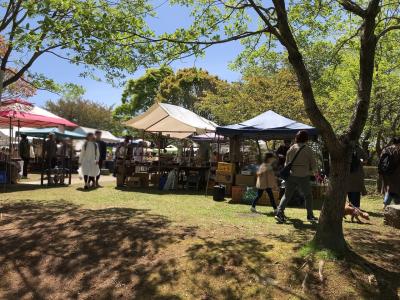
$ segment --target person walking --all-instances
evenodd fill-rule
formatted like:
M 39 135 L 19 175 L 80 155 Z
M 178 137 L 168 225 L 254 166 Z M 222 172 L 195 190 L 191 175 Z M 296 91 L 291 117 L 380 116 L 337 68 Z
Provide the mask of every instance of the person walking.
M 21 135 L 21 139 L 19 143 L 19 155 L 23 161 L 23 169 L 22 178 L 26 179 L 28 175 L 28 166 L 30 159 L 30 148 L 31 146 L 28 139 L 26 135 L 22 134 Z
M 385 194 L 384 199 L 384 209 L 394 200 L 395 204 L 400 204 L 400 138 L 393 138 L 390 145 L 383 150 L 381 154 L 378 168 L 383 178 L 383 186 Z
M 115 164 L 117 184 L 117 187 L 123 187 L 125 184 L 125 182 L 129 168 L 128 167 L 133 156 L 133 146 L 131 142 L 132 140 L 132 136 L 128 135 L 127 135 L 122 143 L 119 144 L 116 150 L 115 155 Z
M 271 205 L 275 211 L 277 208 L 274 197 L 273 193 L 273 189 L 277 189 L 277 179 L 274 172 L 273 164 L 276 160 L 274 155 L 271 153 L 266 153 L 264 158 L 264 162 L 260 166 L 257 172 L 257 182 L 256 180 L 257 196 L 253 201 L 251 207 L 251 212 L 257 213 L 256 207 L 258 200 L 262 197 L 264 190 L 268 194 Z
M 350 166 L 350 173 L 348 177 L 346 185 L 347 187 L 347 193 L 349 201 L 355 208 L 360 208 L 361 195 L 365 195 L 367 191 L 366 190 L 364 179 L 365 177 L 363 167 L 364 162 L 366 162 L 368 158 L 366 153 L 358 144 L 353 148 Z
M 86 140 L 82 148 L 80 153 L 79 162 L 84 180 L 85 183 L 84 188 L 86 190 L 89 188 L 91 183 L 95 186 L 95 179 L 99 174 L 100 170 L 99 169 L 99 160 L 100 154 L 98 145 L 95 141 L 95 137 L 93 133 L 87 133 Z
M 47 172 L 47 176 L 48 184 L 54 184 L 52 176 L 51 178 L 52 170 L 56 167 L 57 161 L 57 145 L 56 141 L 55 134 L 51 132 L 51 133 L 48 134 L 48 139 L 45 141 L 44 146 L 44 157 L 46 162 Z
M 102 133 L 100 130 L 96 130 L 95 132 L 95 136 L 96 142 L 98 146 L 99 152 L 99 160 L 98 164 L 100 172 L 99 173 L 96 178 L 96 187 L 101 187 L 99 183 L 100 175 L 103 164 L 106 159 L 107 153 L 107 144 L 101 139 L 102 137 Z
M 278 158 L 278 165 L 279 169 L 282 169 L 284 167 L 286 159 L 286 156 L 291 144 L 291 141 L 289 140 L 285 140 L 284 139 L 283 144 L 280 145 L 276 151 L 276 154 Z
M 284 211 L 288 203 L 293 196 L 296 190 L 299 189 L 304 195 L 307 212 L 307 220 L 314 222 L 318 220 L 314 216 L 312 208 L 312 195 L 310 181 L 310 176 L 316 172 L 316 162 L 311 148 L 307 144 L 309 137 L 307 131 L 299 131 L 296 135 L 295 140 L 295 144 L 291 146 L 287 153 L 286 158 L 285 166 L 291 163 L 292 165 L 290 174 L 285 183 L 285 192 L 279 204 L 275 218 L 280 223 L 285 222 L 286 218 Z

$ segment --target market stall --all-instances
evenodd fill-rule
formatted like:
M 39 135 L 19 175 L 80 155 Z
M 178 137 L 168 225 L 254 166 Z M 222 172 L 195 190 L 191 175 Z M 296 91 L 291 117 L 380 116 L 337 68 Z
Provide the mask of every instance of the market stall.
M 18 152 L 14 145 L 18 144 L 19 140 L 19 135 L 15 134 L 20 130 L 21 127 L 33 127 L 35 128 L 59 126 L 61 131 L 66 127 L 77 127 L 77 125 L 65 119 L 55 115 L 23 99 L 16 98 L 0 102 L 0 127 L 7 128 L 9 129 L 8 136 L 8 148 L 2 154 L 2 160 L 0 164 L 0 170 L 4 183 L 16 183 L 17 177 L 16 178 L 17 170 L 20 168 Z
M 145 173 L 150 174 L 150 181 L 156 184 L 163 181 L 177 183 L 184 182 L 183 185 L 187 188 L 193 185 L 196 189 L 200 188 L 198 183 L 205 183 L 206 173 L 209 167 L 207 162 L 191 159 L 194 152 L 194 144 L 180 146 L 177 151 L 179 153 L 172 160 L 166 149 L 167 143 L 166 139 L 183 140 L 194 134 L 200 135 L 215 131 L 216 124 L 182 107 L 163 103 L 156 103 L 141 115 L 133 118 L 124 124 L 144 132 L 153 134 L 158 154 L 154 157 L 147 157 L 140 161 L 129 158 L 128 159 L 120 158 L 117 162 L 122 169 L 130 168 L 132 171 L 130 177 L 135 178 L 138 173 Z M 181 160 L 187 155 L 190 160 Z M 168 177 L 174 177 L 175 179 L 168 180 Z M 187 148 L 186 152 L 181 148 Z
M 311 137 L 316 137 L 318 133 L 317 129 L 311 126 L 289 119 L 269 110 L 247 121 L 236 124 L 225 126 L 216 127 L 216 134 L 229 137 L 230 141 L 230 149 L 229 162 L 219 163 L 216 173 L 215 183 L 224 185 L 227 194 L 232 196 L 233 202 L 245 201 L 247 191 L 255 186 L 256 180 L 256 169 L 255 165 L 245 165 L 242 160 L 241 153 L 242 142 L 245 140 L 253 140 L 258 144 L 258 140 L 264 140 L 268 141 L 275 140 L 292 140 L 298 131 L 303 130 L 307 131 Z M 325 183 L 313 181 L 313 192 L 317 198 L 321 198 L 326 189 Z M 277 189 L 275 198 L 279 198 L 279 192 Z M 260 202 L 266 203 L 266 197 Z M 254 198 L 254 194 L 247 197 Z
M 42 186 L 45 180 L 53 182 L 55 184 L 64 184 L 66 179 L 68 180 L 68 184 L 71 184 L 71 180 L 73 168 L 73 161 L 75 157 L 72 145 L 72 140 L 84 140 L 86 136 L 75 132 L 66 130 L 62 131 L 57 128 L 39 128 L 37 129 L 21 130 L 19 135 L 25 135 L 29 137 L 37 138 L 40 140 L 33 140 L 34 150 L 36 156 L 40 158 L 41 184 Z M 50 170 L 46 170 L 44 163 L 45 158 L 44 157 L 43 147 L 45 139 L 50 135 L 48 134 L 54 134 L 56 138 L 58 148 L 55 167 Z M 50 175 L 51 178 L 45 177 Z

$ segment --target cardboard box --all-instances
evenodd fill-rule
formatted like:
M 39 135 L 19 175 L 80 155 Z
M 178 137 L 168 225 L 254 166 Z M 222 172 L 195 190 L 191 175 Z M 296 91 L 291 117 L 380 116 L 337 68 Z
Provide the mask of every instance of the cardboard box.
M 256 175 L 249 175 L 237 174 L 235 177 L 235 184 L 239 186 L 247 186 L 254 187 L 256 184 Z
M 128 177 L 126 183 L 127 186 L 132 188 L 141 187 L 141 179 L 138 177 Z
M 144 187 L 148 187 L 149 185 L 149 174 L 147 173 L 136 173 L 135 172 L 134 177 L 136 177 L 140 178 L 141 182 L 141 186 Z
M 229 174 L 223 171 L 222 172 L 218 170 L 216 171 L 215 182 L 220 183 L 226 184 L 233 183 L 234 174 Z
M 160 175 L 158 174 L 152 174 L 151 177 L 150 181 L 153 185 L 157 186 L 159 185 Z
M 217 171 L 220 171 L 221 173 L 234 174 L 235 174 L 235 164 L 232 163 L 218 162 Z
M 232 186 L 232 203 L 241 203 L 241 199 L 242 201 L 243 194 L 246 188 L 242 186 Z

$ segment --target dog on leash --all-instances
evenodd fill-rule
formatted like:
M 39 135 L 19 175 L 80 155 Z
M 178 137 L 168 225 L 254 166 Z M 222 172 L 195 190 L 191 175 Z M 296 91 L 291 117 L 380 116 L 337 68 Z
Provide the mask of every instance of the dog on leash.
M 346 205 L 344 211 L 344 219 L 346 219 L 346 216 L 351 216 L 351 222 L 354 222 L 354 219 L 356 219 L 358 223 L 363 223 L 360 219 L 360 217 L 364 219 L 369 220 L 369 214 L 360 210 L 360 209 L 355 207 L 349 203 L 346 203 Z

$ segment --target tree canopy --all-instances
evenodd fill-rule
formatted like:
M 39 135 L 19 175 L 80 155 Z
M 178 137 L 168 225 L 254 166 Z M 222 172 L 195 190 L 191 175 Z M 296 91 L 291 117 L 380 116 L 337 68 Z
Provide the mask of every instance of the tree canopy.
M 208 72 L 201 69 L 191 68 L 181 69 L 174 73 L 172 69 L 168 67 L 162 67 L 158 69 L 148 69 L 143 76 L 137 79 L 130 79 L 127 83 L 122 96 L 122 105 L 115 108 L 114 115 L 117 119 L 130 118 L 147 109 L 156 102 L 163 102 L 181 106 L 201 113 L 206 114 L 205 110 L 198 110 L 197 108 L 200 104 L 201 99 L 209 92 L 214 93 L 218 84 L 222 82 L 217 76 L 210 75 Z
M 112 80 L 124 75 L 126 71 L 133 72 L 140 66 L 152 63 L 155 59 L 157 51 L 156 46 L 145 43 L 137 43 L 136 34 L 151 35 L 144 19 L 153 13 L 151 6 L 145 2 L 124 0 L 114 1 L 84 0 L 9 0 L 0 2 L 1 11 L 0 22 L 0 33 L 4 39 L 4 50 L 1 56 L 0 73 L 0 86 L 5 88 L 17 81 L 24 75 L 37 87 L 55 88 L 53 81 L 42 74 L 36 74 L 28 71 L 38 58 L 45 54 L 50 54 L 69 61 L 74 64 L 84 64 L 88 66 L 84 76 L 90 74 L 91 67 L 103 69 L 106 73 L 106 78 Z M 16 70 L 11 75 L 4 77 L 5 73 L 11 69 Z M 129 31 L 134 31 L 136 35 L 132 35 Z
M 247 73 L 240 82 L 235 82 L 231 83 L 225 82 L 220 82 L 214 91 L 207 92 L 198 105 L 198 110 L 207 112 L 213 120 L 222 125 L 234 124 L 251 118 L 268 110 L 272 110 L 287 117 L 295 119 L 302 122 L 309 123 L 309 120 L 305 113 L 300 91 L 294 74 L 288 69 L 281 69 L 275 73 L 267 74 L 259 70 L 253 70 Z

